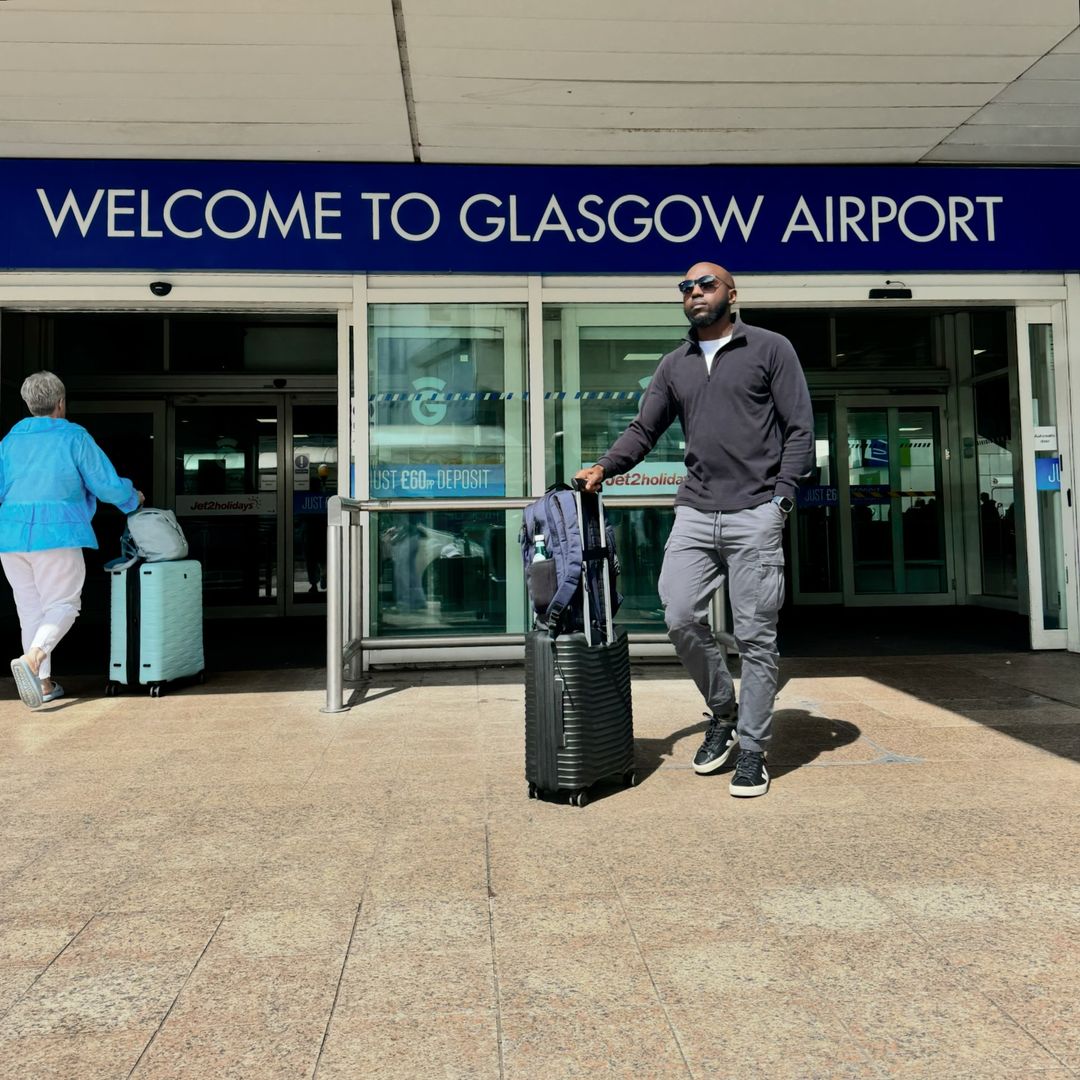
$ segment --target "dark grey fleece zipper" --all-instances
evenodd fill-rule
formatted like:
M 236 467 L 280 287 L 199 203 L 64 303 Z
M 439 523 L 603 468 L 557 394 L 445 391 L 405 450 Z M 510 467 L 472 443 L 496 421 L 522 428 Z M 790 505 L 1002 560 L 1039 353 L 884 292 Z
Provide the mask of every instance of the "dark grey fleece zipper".
M 731 341 L 716 354 L 710 374 L 693 329 L 677 349 L 663 357 L 643 397 L 638 415 L 599 461 L 608 477 L 627 472 L 644 458 L 672 422 L 679 419 L 684 433 L 686 475 L 674 502 L 706 512 L 734 511 L 759 505 L 780 494 L 794 498 L 799 478 L 807 474 L 813 463 L 813 412 L 805 378 L 792 344 L 779 334 L 737 321 Z

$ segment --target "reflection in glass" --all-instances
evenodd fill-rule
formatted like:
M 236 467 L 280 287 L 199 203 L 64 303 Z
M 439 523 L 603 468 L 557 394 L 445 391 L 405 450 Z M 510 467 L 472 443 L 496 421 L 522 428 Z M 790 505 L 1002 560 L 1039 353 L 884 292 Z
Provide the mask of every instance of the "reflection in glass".
M 606 517 L 615 530 L 620 569 L 617 587 L 624 600 L 615 620 L 632 632 L 667 633 L 657 588 L 665 547 L 674 519 L 673 511 L 667 508 L 619 509 L 615 504 L 605 504 Z
M 974 388 L 977 470 L 979 494 L 979 527 L 983 593 L 987 595 L 1014 598 L 1018 596 L 1016 530 L 1013 479 L 1013 431 L 1008 374 L 979 381 Z
M 372 305 L 369 311 L 369 391 L 370 395 L 371 497 L 490 497 L 524 495 L 527 460 L 524 306 L 469 304 Z
M 311 315 L 201 314 L 176 314 L 169 317 L 169 370 L 181 372 L 293 373 L 335 373 L 337 366 L 337 332 L 336 317 L 332 315 Z
M 885 410 L 851 409 L 847 415 L 847 459 L 855 593 L 890 593 L 896 591 L 893 566 L 893 542 L 888 415 Z
M 1010 334 L 1008 312 L 988 309 L 986 310 L 974 310 L 969 313 L 971 330 L 972 372 L 977 376 L 997 371 L 1007 371 L 1009 364 L 1009 338 Z
M 815 462 L 810 475 L 802 484 L 798 492 L 794 526 L 797 531 L 799 567 L 799 593 L 839 593 L 842 587 L 840 578 L 838 533 L 839 519 L 839 499 L 833 455 L 834 412 L 831 405 L 814 404 L 815 439 Z
M 809 370 L 828 369 L 831 365 L 830 318 L 827 313 L 755 308 L 744 311 L 746 323 L 764 328 L 780 334 L 788 339 L 794 348 L 803 368 Z
M 641 397 L 663 355 L 675 348 L 688 329 L 679 303 L 668 305 L 580 305 L 544 306 L 544 350 L 545 419 L 552 437 L 548 445 L 546 464 L 547 482 L 565 481 L 584 466 L 593 465 L 637 414 Z M 684 441 L 677 423 L 663 436 L 643 464 L 608 486 L 608 494 L 673 495 L 683 474 Z
M 521 525 L 521 512 L 458 512 L 373 513 L 372 547 L 373 587 L 370 608 L 374 634 L 384 637 L 420 633 L 427 635 L 470 635 L 519 631 L 524 628 L 525 594 L 518 535 Z
M 924 313 L 890 312 L 883 311 L 870 314 L 838 313 L 835 318 L 836 366 L 850 368 L 898 368 L 927 367 L 935 365 L 931 315 Z
M 293 472 L 293 538 L 294 542 L 293 595 L 296 603 L 325 603 L 326 576 L 327 500 L 338 491 L 338 462 L 335 407 L 331 405 L 294 405 L 293 410 L 293 444 L 291 458 Z
M 908 593 L 936 593 L 947 591 L 944 552 L 944 522 L 939 474 L 940 458 L 937 410 L 898 409 L 899 511 L 902 517 L 903 551 L 903 578 L 901 591 Z
M 175 485 L 177 514 L 190 545 L 190 555 L 203 563 L 204 601 L 207 606 L 274 605 L 277 593 L 277 490 L 278 486 L 277 413 L 275 406 L 232 405 L 224 406 L 178 406 L 176 412 Z

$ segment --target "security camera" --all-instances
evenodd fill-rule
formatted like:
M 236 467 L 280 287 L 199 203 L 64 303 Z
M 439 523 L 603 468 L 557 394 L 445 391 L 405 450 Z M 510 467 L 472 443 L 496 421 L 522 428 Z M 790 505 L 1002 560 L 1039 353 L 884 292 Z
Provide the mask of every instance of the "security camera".
M 149 287 L 152 294 L 159 297 L 168 296 L 172 289 L 172 284 L 165 281 L 155 281 L 150 283 Z

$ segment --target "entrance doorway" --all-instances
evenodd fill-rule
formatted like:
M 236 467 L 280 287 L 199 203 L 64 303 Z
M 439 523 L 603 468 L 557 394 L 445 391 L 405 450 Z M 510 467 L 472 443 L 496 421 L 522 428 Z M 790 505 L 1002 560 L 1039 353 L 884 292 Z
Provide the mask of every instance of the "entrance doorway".
M 338 463 L 335 402 L 331 396 L 274 393 L 253 395 L 171 395 L 152 401 L 103 402 L 74 399 L 70 419 L 85 426 L 123 475 L 129 477 L 146 496 L 146 504 L 175 510 L 189 543 L 191 556 L 203 564 L 205 610 L 209 616 L 323 614 L 325 610 L 326 500 L 337 491 Z M 88 554 L 87 609 L 107 611 L 104 563 L 117 554 L 124 520 L 119 512 L 104 506 L 93 519 L 100 551 Z
M 815 403 L 816 465 L 810 482 L 799 491 L 792 557 L 794 597 L 797 603 L 842 603 L 847 606 L 902 604 L 949 604 L 955 602 L 948 469 L 950 450 L 943 445 L 945 400 L 943 396 L 863 397 L 840 395 L 832 401 Z

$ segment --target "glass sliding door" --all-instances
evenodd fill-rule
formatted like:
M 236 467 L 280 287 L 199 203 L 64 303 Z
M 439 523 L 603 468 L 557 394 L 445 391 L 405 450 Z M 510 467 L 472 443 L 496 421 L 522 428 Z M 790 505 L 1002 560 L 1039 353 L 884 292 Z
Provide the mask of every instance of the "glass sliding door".
M 308 401 L 295 396 L 287 399 L 286 415 L 287 425 L 286 439 L 290 449 L 287 459 L 286 479 L 288 490 L 286 505 L 291 514 L 286 530 L 287 564 L 292 566 L 291 584 L 286 594 L 286 613 L 324 612 L 326 600 L 327 499 L 338 493 L 337 409 L 331 400 L 321 403 Z
M 283 520 L 280 434 L 282 407 L 280 394 L 263 403 L 216 401 L 212 404 L 177 402 L 174 412 L 174 493 L 176 513 L 189 542 L 191 556 L 203 564 L 204 603 L 207 608 L 229 608 L 240 614 L 279 609 L 280 554 L 283 546 L 279 526 Z
M 855 399 L 840 402 L 837 412 L 846 463 L 839 476 L 842 533 L 844 598 L 846 603 L 950 603 L 954 595 L 951 566 L 948 506 L 942 441 L 943 399 L 907 399 L 903 404 L 864 403 Z
M 839 490 L 836 471 L 835 410 L 833 403 L 815 401 L 814 406 L 815 446 L 814 463 L 810 475 L 797 491 L 797 507 L 790 532 L 792 541 L 793 588 L 796 603 L 837 603 L 841 602 L 842 586 L 840 567 L 840 519 Z

